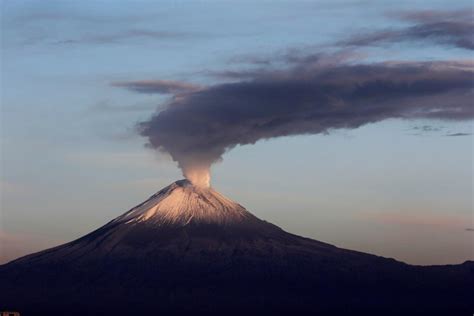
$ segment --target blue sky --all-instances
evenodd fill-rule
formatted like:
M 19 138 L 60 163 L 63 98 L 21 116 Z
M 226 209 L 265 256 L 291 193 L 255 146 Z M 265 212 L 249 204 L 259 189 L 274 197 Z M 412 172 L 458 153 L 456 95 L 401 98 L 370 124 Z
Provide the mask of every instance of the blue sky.
M 384 1 L 200 1 L 196 2 L 172 1 L 2 1 L 1 92 L 1 177 L 0 260 L 6 261 L 16 256 L 74 239 L 114 218 L 173 181 L 182 178 L 181 172 L 169 156 L 144 148 L 145 140 L 134 131 L 135 123 L 148 119 L 156 108 L 163 107 L 169 95 L 141 94 L 114 86 L 113 82 L 163 79 L 189 82 L 202 85 L 220 81 L 207 73 L 246 67 L 237 61 L 251 56 L 271 56 L 294 49 L 310 53 L 352 34 L 405 26 L 406 22 L 391 18 L 389 13 L 403 11 L 472 9 L 471 1 L 406 1 L 389 3 Z M 345 247 L 419 264 L 459 263 L 474 258 L 472 225 L 473 136 L 447 137 L 454 133 L 472 133 L 472 121 L 414 120 L 391 119 L 350 130 L 336 130 L 328 134 L 293 136 L 260 141 L 254 145 L 238 146 L 224 155 L 224 160 L 212 168 L 212 185 L 257 215 L 291 232 Z M 390 61 L 472 60 L 472 52 L 466 49 L 415 41 L 359 48 L 365 62 Z

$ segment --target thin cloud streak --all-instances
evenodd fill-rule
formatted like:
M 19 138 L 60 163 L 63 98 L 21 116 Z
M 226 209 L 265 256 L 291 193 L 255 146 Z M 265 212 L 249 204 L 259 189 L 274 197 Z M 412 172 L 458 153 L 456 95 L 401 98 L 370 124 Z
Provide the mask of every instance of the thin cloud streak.
M 412 25 L 404 28 L 396 29 L 392 28 L 364 34 L 354 35 L 348 39 L 338 42 L 339 45 L 346 46 L 362 46 L 377 45 L 402 42 L 407 41 L 417 41 L 422 40 L 444 45 L 471 50 L 474 50 L 474 26 L 472 9 L 467 8 L 466 10 L 458 11 L 423 11 L 393 14 L 391 16 L 411 23 Z
M 186 33 L 173 32 L 165 31 L 158 31 L 139 29 L 135 29 L 131 30 L 127 30 L 120 32 L 108 34 L 90 35 L 85 35 L 81 37 L 74 39 L 67 39 L 59 40 L 52 43 L 58 45 L 81 44 L 107 44 L 123 42 L 123 41 L 135 39 L 151 39 L 156 40 L 179 39 L 187 37 L 191 37 L 193 35 Z
M 110 85 L 117 87 L 122 87 L 135 92 L 151 94 L 176 94 L 190 92 L 200 90 L 201 86 L 194 84 L 184 82 L 167 80 L 141 80 L 139 81 L 126 81 L 114 82 Z
M 444 129 L 444 127 L 434 126 L 428 125 L 425 125 L 421 126 L 416 126 L 412 128 L 413 130 L 421 132 L 438 132 Z
M 452 137 L 467 136 L 469 136 L 473 134 L 471 133 L 450 133 L 452 134 L 448 134 L 444 136 Z

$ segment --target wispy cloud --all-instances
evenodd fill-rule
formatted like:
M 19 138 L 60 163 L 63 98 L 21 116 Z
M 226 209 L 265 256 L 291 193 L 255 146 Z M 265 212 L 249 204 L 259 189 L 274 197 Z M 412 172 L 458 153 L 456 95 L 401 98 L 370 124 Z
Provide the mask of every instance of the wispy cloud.
M 54 44 L 62 45 L 77 44 L 106 44 L 117 43 L 129 40 L 138 39 L 164 40 L 171 39 L 180 39 L 188 37 L 194 37 L 192 34 L 176 32 L 163 31 L 159 31 L 140 29 L 133 29 L 131 30 L 125 30 L 120 32 L 99 34 L 86 34 L 76 38 L 63 39 L 52 42 Z
M 412 128 L 413 130 L 421 132 L 438 132 L 444 129 L 444 127 L 428 125 L 424 125 L 422 126 L 416 126 Z
M 353 49 L 341 49 L 330 51 L 330 52 L 322 50 L 325 47 L 311 46 L 307 46 L 303 48 L 291 48 L 280 51 L 267 56 L 259 56 L 251 54 L 240 55 L 234 57 L 229 60 L 230 63 L 244 64 L 248 64 L 260 66 L 264 69 L 271 66 L 281 67 L 286 65 L 309 64 L 316 66 L 321 66 L 336 65 L 342 62 L 359 62 L 367 57 L 367 54 Z
M 105 24 L 113 24 L 115 25 L 123 23 L 134 23 L 158 19 L 158 18 L 163 17 L 163 13 L 151 12 L 147 13 L 119 15 L 97 14 L 82 14 L 76 11 L 67 11 L 56 8 L 53 10 L 44 10 L 27 13 L 12 17 L 11 16 L 8 22 L 22 25 L 49 22 L 55 23 L 60 22 L 96 24 L 104 25 Z
M 455 47 L 472 50 L 474 49 L 474 27 L 473 12 L 471 8 L 466 8 L 465 10 L 451 11 L 434 11 L 436 10 L 395 13 L 391 13 L 392 17 L 408 22 L 411 25 L 400 28 L 393 28 L 372 32 L 354 35 L 347 39 L 339 42 L 340 45 L 349 46 L 358 46 L 377 45 L 407 41 L 417 41 L 422 40 Z
M 130 14 L 120 15 L 94 14 L 85 14 L 57 9 L 57 10 L 36 11 L 31 13 L 17 16 L 6 17 L 6 27 L 15 29 L 18 33 L 17 38 L 17 43 L 24 45 L 42 44 L 63 46 L 76 45 L 88 45 L 115 44 L 142 41 L 166 41 L 201 38 L 203 34 L 181 29 L 156 27 L 150 26 L 150 21 L 155 21 L 162 13 L 151 12 L 138 15 Z M 143 22 L 147 22 L 145 27 Z
M 147 93 L 151 94 L 155 93 L 162 94 L 176 94 L 195 91 L 201 89 L 201 86 L 194 84 L 179 81 L 163 80 L 142 80 L 138 81 L 125 81 L 113 82 L 112 86 L 125 88 L 129 90 L 141 93 Z
M 471 133 L 449 133 L 451 134 L 447 134 L 444 136 L 454 137 L 465 136 L 469 136 L 473 134 Z

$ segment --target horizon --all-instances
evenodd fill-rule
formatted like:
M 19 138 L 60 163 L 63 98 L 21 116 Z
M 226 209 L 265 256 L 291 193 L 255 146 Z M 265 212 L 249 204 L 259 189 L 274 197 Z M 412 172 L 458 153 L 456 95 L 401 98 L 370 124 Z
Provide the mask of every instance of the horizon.
M 462 26 L 472 26 L 472 1 L 436 1 L 404 1 L 388 4 L 374 1 L 262 2 L 217 3 L 210 1 L 194 3 L 122 1 L 118 3 L 95 2 L 27 1 L 1 3 L 2 35 L 1 71 L 0 264 L 76 239 L 108 223 L 168 185 L 187 176 L 195 184 L 207 184 L 259 218 L 279 226 L 287 232 L 346 248 L 418 265 L 458 264 L 474 258 L 473 167 L 472 82 L 474 45 Z M 459 25 L 450 34 L 425 34 L 438 19 Z M 331 107 L 312 108 L 316 102 L 327 102 Z M 354 85 L 361 89 L 351 94 Z M 373 101 L 378 107 L 366 106 Z

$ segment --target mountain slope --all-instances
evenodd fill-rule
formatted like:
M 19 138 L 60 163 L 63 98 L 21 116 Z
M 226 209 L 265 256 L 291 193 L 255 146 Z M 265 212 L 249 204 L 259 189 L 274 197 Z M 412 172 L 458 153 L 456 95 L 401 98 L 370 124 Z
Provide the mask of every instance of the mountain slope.
M 474 283 L 474 266 L 471 261 L 458 266 L 430 267 L 411 266 L 394 260 L 338 248 L 331 245 L 288 233 L 274 225 L 257 218 L 240 205 L 226 198 L 212 189 L 195 187 L 185 179 L 174 183 L 155 194 L 146 201 L 93 232 L 67 244 L 24 257 L 0 267 L 0 296 L 7 305 L 0 307 L 20 310 L 30 315 L 41 315 L 45 310 L 65 314 L 101 314 L 137 312 L 152 314 L 156 312 L 179 313 L 190 311 L 194 313 L 248 312 L 287 312 L 376 313 L 405 312 L 430 313 L 454 311 L 467 312 L 473 307 L 468 290 Z

